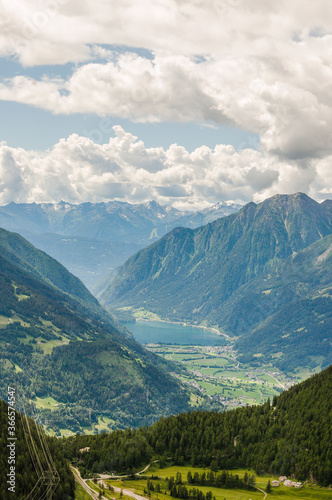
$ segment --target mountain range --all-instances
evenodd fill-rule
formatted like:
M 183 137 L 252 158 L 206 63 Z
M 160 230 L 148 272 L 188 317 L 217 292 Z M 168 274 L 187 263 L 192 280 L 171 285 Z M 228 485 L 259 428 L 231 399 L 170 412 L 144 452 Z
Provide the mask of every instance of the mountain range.
M 0 227 L 20 234 L 33 244 L 59 261 L 78 277 L 91 289 L 96 282 L 108 272 L 117 267 L 137 251 L 155 241 L 177 226 L 196 227 L 239 210 L 240 206 L 229 202 L 223 202 L 198 212 L 190 212 L 180 211 L 171 206 L 162 206 L 154 201 L 135 205 L 123 202 L 114 201 L 106 203 L 85 203 L 76 205 L 61 201 L 55 204 L 45 203 L 17 204 L 13 202 L 0 208 Z
M 254 468 L 257 473 L 294 475 L 302 481 L 309 479 L 324 486 L 331 484 L 331 367 L 260 406 L 249 406 L 226 412 L 190 411 L 190 390 L 182 385 L 176 376 L 181 368 L 146 350 L 109 311 L 142 308 L 156 313 L 163 319 L 216 327 L 231 338 L 240 355 L 237 359 L 244 362 L 270 361 L 287 372 L 304 365 L 316 370 L 332 363 L 331 337 L 332 325 L 332 200 L 318 203 L 302 193 L 291 195 L 277 195 L 259 204 L 249 203 L 237 212 L 197 228 L 177 227 L 148 247 L 138 251 L 117 270 L 99 295 L 107 311 L 79 279 L 53 258 L 35 247 L 20 235 L 0 228 L 0 398 L 7 399 L 9 385 L 28 398 L 40 412 L 42 421 L 48 432 L 58 436 L 75 432 L 95 434 L 104 431 L 100 436 L 78 434 L 64 441 L 47 437 L 35 425 L 30 438 L 44 443 L 36 453 L 42 459 L 45 442 L 50 449 L 61 480 L 53 498 L 73 495 L 74 482 L 66 460 L 70 459 L 80 467 L 82 474 L 107 470 L 130 473 L 155 460 L 162 466 L 167 464 L 207 467 L 213 469 Z M 18 444 L 17 491 L 28 495 L 37 478 L 24 441 L 24 416 L 16 414 Z M 82 213 L 68 225 L 68 231 L 90 232 L 94 239 L 105 229 L 92 221 L 84 230 Z M 0 441 L 6 442 L 8 429 L 7 405 L 0 400 Z M 39 227 L 58 229 L 63 214 L 47 222 L 35 206 Z M 5 498 L 6 470 L 1 470 L 0 496 Z M 37 230 L 31 226 L 33 217 L 25 222 L 29 230 Z M 218 481 L 210 471 L 208 481 Z M 4 451 L 0 460 L 7 461 Z M 204 217 L 215 216 L 206 212 Z
M 176 378 L 168 373 L 176 368 L 143 348 L 122 325 L 105 310 L 78 279 L 65 269 L 62 265 L 17 234 L 0 229 L 0 396 L 5 399 L 8 385 L 14 385 L 36 404 L 46 422 L 45 427 L 59 435 L 61 428 L 77 432 L 85 429 L 122 427 L 149 423 L 166 414 L 188 409 L 189 395 Z
M 285 370 L 295 369 L 298 365 L 325 366 L 331 362 L 332 297 L 332 220 L 331 199 L 319 204 L 304 194 L 298 193 L 294 195 L 277 195 L 258 204 L 248 203 L 240 211 L 196 229 L 176 228 L 158 241 L 138 252 L 128 260 L 113 274 L 112 278 L 97 295 L 103 305 L 113 310 L 124 308 L 143 308 L 159 315 L 162 319 L 187 322 L 193 324 L 216 327 L 237 341 L 235 345 L 248 361 L 261 356 L 274 357 L 277 364 Z

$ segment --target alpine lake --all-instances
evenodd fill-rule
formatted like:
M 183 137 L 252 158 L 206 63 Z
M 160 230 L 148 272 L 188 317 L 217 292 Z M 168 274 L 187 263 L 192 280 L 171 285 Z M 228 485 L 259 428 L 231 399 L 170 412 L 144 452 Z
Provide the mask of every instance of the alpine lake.
M 125 323 L 126 327 L 131 330 L 134 336 L 140 343 L 145 344 L 155 343 L 156 344 L 192 345 L 205 346 L 219 346 L 226 345 L 227 341 L 224 337 L 206 329 L 177 323 L 171 323 L 160 321 L 155 321 L 137 320 L 136 322 L 130 323 Z

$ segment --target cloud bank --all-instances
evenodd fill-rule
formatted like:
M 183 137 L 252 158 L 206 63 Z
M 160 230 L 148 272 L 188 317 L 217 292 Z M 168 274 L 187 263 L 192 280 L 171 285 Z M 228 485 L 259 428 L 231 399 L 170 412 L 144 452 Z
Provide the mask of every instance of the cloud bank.
M 328 1 L 320 0 L 312 4 L 295 0 L 290 4 L 282 0 L 275 4 L 261 0 L 212 0 L 208 2 L 178 0 L 148 1 L 136 2 L 129 0 L 123 3 L 106 0 L 89 1 L 39 0 L 2 1 L 0 12 L 3 26 L 0 32 L 0 56 L 14 55 L 24 65 L 79 63 L 67 79 L 45 76 L 38 80 L 21 75 L 0 82 L 0 99 L 29 104 L 57 114 L 87 113 L 123 118 L 138 122 L 159 122 L 164 121 L 229 124 L 259 134 L 264 151 L 291 160 L 322 158 L 332 153 L 332 12 Z M 125 52 L 103 47 L 99 44 L 122 45 L 145 48 L 150 55 L 144 57 L 129 49 Z
M 74 134 L 46 152 L 32 152 L 1 145 L 2 203 L 12 200 L 57 200 L 61 197 L 70 201 L 99 200 L 113 198 L 136 201 L 154 198 L 161 202 L 189 206 L 190 202 L 201 204 L 227 199 L 246 201 L 281 192 L 304 191 L 320 200 L 331 192 L 332 122 L 332 12 L 329 0 L 318 0 L 314 3 L 297 0 L 272 2 L 264 0 L 149 0 L 120 2 L 109 0 L 1 0 L 0 5 L 0 57 L 15 57 L 22 66 L 22 73 L 0 82 L 0 100 L 23 103 L 63 115 L 77 113 L 116 117 L 143 123 L 166 122 L 184 122 L 228 124 L 260 135 L 259 152 L 245 147 L 238 154 L 230 147 L 220 145 L 213 150 L 203 146 L 191 153 L 174 144 L 167 151 L 161 148 L 147 149 L 144 144 L 117 127 L 115 138 L 102 145 Z M 38 79 L 25 75 L 23 67 L 64 64 L 75 63 L 69 77 L 54 77 L 54 71 Z
M 219 145 L 213 150 L 203 146 L 190 153 L 183 147 L 173 144 L 166 151 L 162 148 L 146 148 L 144 143 L 131 134 L 125 132 L 121 126 L 115 126 L 113 136 L 106 145 L 97 144 L 90 139 L 74 134 L 66 140 L 61 140 L 50 150 L 43 152 L 27 151 L 21 148 L 13 149 L 4 143 L 0 144 L 0 203 L 58 201 L 62 199 L 74 203 L 87 201 L 98 202 L 114 199 L 136 203 L 154 199 L 163 204 L 171 204 L 182 209 L 203 208 L 221 200 L 231 200 L 242 203 L 252 200 L 260 201 L 277 193 L 289 193 L 302 190 L 320 201 L 332 193 L 331 157 L 315 160 L 310 169 L 299 166 L 297 162 L 282 161 L 277 157 L 267 156 L 250 148 L 237 153 L 232 146 Z

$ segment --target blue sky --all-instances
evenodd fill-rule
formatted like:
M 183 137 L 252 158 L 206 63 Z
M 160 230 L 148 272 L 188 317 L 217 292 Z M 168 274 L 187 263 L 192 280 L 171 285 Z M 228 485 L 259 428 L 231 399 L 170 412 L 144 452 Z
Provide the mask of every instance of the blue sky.
M 137 202 L 153 199 L 182 208 L 202 208 L 222 200 L 241 202 L 258 201 L 277 193 L 303 191 L 320 201 L 331 196 L 332 93 L 330 83 L 332 76 L 332 22 L 328 1 L 320 0 L 314 6 L 295 0 L 290 7 L 285 0 L 273 4 L 259 0 L 213 0 L 206 2 L 142 0 L 139 5 L 131 0 L 125 6 L 115 1 L 93 0 L 14 0 L 0 5 L 1 32 L 0 37 L 0 204 L 12 201 L 55 201 L 66 198 L 71 202 L 118 200 Z
M 73 133 L 90 136 L 99 142 L 108 141 L 113 131 L 100 133 L 100 124 L 103 119 L 96 114 L 85 114 L 55 115 L 49 111 L 13 101 L 0 101 L 0 116 L 7 118 L 0 122 L 0 134 L 1 140 L 6 141 L 10 146 L 41 150 L 50 148 L 62 138 L 66 138 Z M 213 122 L 207 123 L 190 123 L 164 122 L 151 124 L 147 123 L 134 123 L 130 120 L 115 118 L 108 114 L 107 119 L 110 128 L 119 124 L 126 130 L 142 139 L 147 147 L 155 147 L 162 146 L 167 149 L 172 143 L 177 143 L 185 147 L 188 151 L 192 151 L 203 144 L 213 149 L 218 144 L 231 144 L 238 150 L 244 146 L 256 149 L 259 143 L 259 136 L 249 131 L 230 126 L 223 126 Z M 9 79 L 21 75 L 39 80 L 46 76 L 56 78 L 69 78 L 75 70 L 77 65 L 70 63 L 62 65 L 23 67 L 18 61 L 12 58 L 0 58 L 0 74 L 2 80 Z M 123 53 L 130 50 L 144 57 L 152 58 L 149 51 L 123 47 L 106 46 L 101 46 L 108 50 L 114 50 L 118 53 Z M 94 63 L 102 63 L 103 59 L 97 59 Z M 39 129 L 37 134 L 35 126 Z
M 213 149 L 218 144 L 232 144 L 236 150 L 242 149 L 244 145 L 256 149 L 259 142 L 259 135 L 233 127 L 210 124 L 165 122 L 153 124 L 134 123 L 129 120 L 114 118 L 110 116 L 106 117 L 107 125 L 100 130 L 100 124 L 106 119 L 93 114 L 86 114 L 54 115 L 50 112 L 23 104 L 10 101 L 0 101 L 0 114 L 3 118 L 0 123 L 0 136 L 2 141 L 6 141 L 8 145 L 15 148 L 20 147 L 27 149 L 33 149 L 42 150 L 50 148 L 62 138 L 65 138 L 74 133 L 90 137 L 97 142 L 107 142 L 112 134 L 113 130 L 108 131 L 111 127 L 119 124 L 127 131 L 139 137 L 148 148 L 162 146 L 167 149 L 171 144 L 177 143 L 183 146 L 190 152 L 203 144 Z

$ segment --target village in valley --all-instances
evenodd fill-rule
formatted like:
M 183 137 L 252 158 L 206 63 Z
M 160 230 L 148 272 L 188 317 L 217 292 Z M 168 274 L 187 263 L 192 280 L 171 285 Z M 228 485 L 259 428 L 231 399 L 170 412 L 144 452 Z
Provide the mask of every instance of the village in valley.
M 183 369 L 182 373 L 177 375 L 184 384 L 188 384 L 193 388 L 192 401 L 193 406 L 200 403 L 200 396 L 207 396 L 213 400 L 222 404 L 224 408 L 228 409 L 255 404 L 261 404 L 268 399 L 288 389 L 298 382 L 308 377 L 308 370 L 289 376 L 285 374 L 270 363 L 264 363 L 261 358 L 257 356 L 257 362 L 250 365 L 243 365 L 237 358 L 237 353 L 231 345 L 221 346 L 187 346 L 179 345 L 147 344 L 146 347 L 151 351 L 169 360 L 179 363 Z

